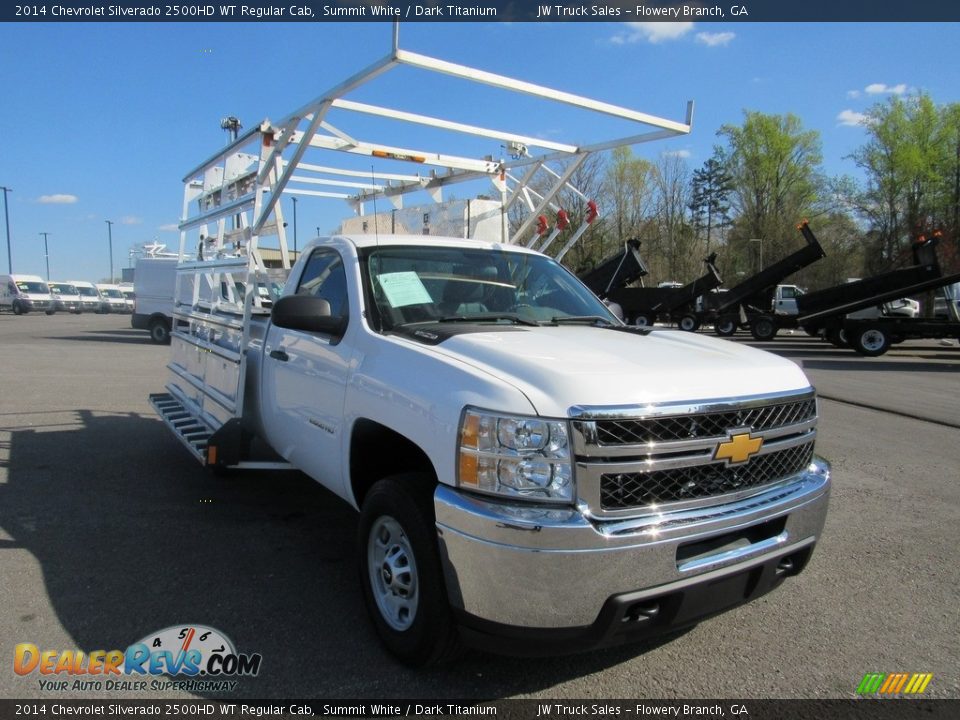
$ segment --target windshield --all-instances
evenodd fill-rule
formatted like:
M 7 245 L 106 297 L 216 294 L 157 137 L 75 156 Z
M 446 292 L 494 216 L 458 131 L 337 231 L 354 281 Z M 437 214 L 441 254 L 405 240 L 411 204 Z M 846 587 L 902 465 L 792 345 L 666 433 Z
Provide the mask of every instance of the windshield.
M 50 283 L 49 286 L 52 292 L 56 294 L 73 295 L 78 295 L 77 288 L 71 285 L 63 284 L 57 283 L 59 284 Z
M 123 299 L 123 295 L 121 293 L 118 289 L 101 289 L 100 292 L 103 297 L 118 299 L 116 298 Z
M 549 324 L 581 318 L 614 324 L 620 324 L 606 307 L 569 272 L 555 261 L 539 255 L 501 250 L 414 246 L 372 248 L 366 255 L 366 279 L 384 330 L 410 323 L 467 320 L 499 322 L 511 320 L 524 323 Z
M 122 289 L 121 292 L 124 298 L 127 299 L 134 299 L 135 297 L 133 290 L 126 289 Z
M 17 281 L 16 285 L 19 291 L 25 293 L 50 294 L 50 290 L 46 284 L 42 282 L 30 281 Z
M 87 297 L 98 297 L 98 293 L 94 288 L 90 287 L 85 287 L 81 286 L 77 288 L 79 295 Z

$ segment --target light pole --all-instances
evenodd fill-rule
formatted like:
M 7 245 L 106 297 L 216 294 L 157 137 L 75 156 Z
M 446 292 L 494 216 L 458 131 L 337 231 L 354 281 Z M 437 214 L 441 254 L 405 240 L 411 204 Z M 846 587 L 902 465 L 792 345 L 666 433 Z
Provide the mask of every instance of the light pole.
M 8 255 L 8 273 L 12 275 L 12 261 L 9 224 L 8 203 L 7 193 L 12 192 L 12 189 L 5 186 L 0 186 L 3 192 L 4 196 L 5 219 L 6 223 L 6 236 Z
M 294 255 L 296 258 L 297 252 L 297 197 L 293 196 L 292 199 L 293 207 L 294 247 Z
M 42 232 L 38 234 L 43 235 L 44 241 L 45 252 L 46 268 L 46 278 L 49 283 L 50 279 L 49 263 L 48 240 L 49 232 Z
M 114 278 L 113 258 L 112 251 L 112 227 L 113 221 L 105 220 L 108 227 L 108 243 L 110 258 L 110 283 L 112 283 Z

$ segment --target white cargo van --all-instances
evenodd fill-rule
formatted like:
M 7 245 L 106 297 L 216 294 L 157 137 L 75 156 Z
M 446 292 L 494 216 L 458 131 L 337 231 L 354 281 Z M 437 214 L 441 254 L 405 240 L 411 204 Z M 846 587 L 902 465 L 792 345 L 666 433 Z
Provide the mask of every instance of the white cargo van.
M 13 274 L 0 276 L 0 310 L 9 309 L 16 315 L 24 314 L 33 310 L 42 311 L 51 316 L 56 310 L 54 299 L 49 286 L 41 277 L 34 275 Z
M 81 313 L 81 298 L 78 290 L 74 285 L 65 282 L 51 281 L 48 284 L 53 295 L 55 303 L 56 310 L 77 314 Z
M 105 305 L 105 311 L 112 313 L 125 313 L 130 312 L 123 294 L 118 286 L 113 284 L 103 284 L 97 283 L 96 287 Z
M 100 313 L 107 312 L 104 308 L 104 304 L 94 284 L 86 281 L 72 280 L 67 283 L 76 287 L 80 297 L 80 310 L 83 312 L 93 312 Z
M 178 257 L 145 257 L 137 260 L 134 275 L 134 287 L 135 303 L 130 325 L 135 329 L 149 330 L 152 341 L 162 344 L 168 343 L 172 326 L 177 265 Z
M 121 283 L 118 287 L 122 294 L 127 308 L 126 312 L 133 313 L 135 308 L 135 294 L 133 286 L 131 283 Z

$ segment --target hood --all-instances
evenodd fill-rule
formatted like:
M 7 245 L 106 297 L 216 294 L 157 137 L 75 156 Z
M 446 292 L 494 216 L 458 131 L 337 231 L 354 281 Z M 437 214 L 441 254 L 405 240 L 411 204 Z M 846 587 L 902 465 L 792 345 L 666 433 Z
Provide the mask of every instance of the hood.
M 681 331 L 655 330 L 648 335 L 587 326 L 568 326 L 514 329 L 508 332 L 458 333 L 434 347 L 435 351 L 504 379 L 519 388 L 542 416 L 566 417 L 573 406 L 615 406 L 707 400 L 807 390 L 811 384 L 796 364 L 772 354 L 726 340 Z

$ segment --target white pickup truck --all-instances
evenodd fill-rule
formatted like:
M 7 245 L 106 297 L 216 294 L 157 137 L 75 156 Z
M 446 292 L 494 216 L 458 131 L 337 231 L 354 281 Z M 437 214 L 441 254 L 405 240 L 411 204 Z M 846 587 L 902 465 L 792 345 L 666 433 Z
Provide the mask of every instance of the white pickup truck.
M 250 438 L 257 435 L 283 458 L 361 511 L 358 554 L 367 606 L 383 644 L 404 662 L 418 666 L 448 658 L 461 641 L 499 652 L 527 654 L 565 652 L 630 641 L 691 624 L 762 595 L 804 568 L 823 529 L 830 488 L 830 466 L 814 454 L 818 403 L 807 379 L 795 363 L 733 342 L 676 331 L 625 326 L 560 263 L 520 246 L 434 237 L 362 236 L 317 239 L 302 252 L 273 308 L 240 323 L 213 324 L 208 310 L 173 334 L 171 382 L 151 401 L 184 443 L 209 466 L 236 466 Z M 240 356 L 245 370 L 236 422 L 223 409 L 236 397 L 225 369 Z

